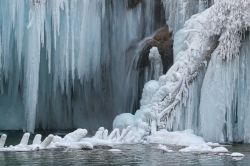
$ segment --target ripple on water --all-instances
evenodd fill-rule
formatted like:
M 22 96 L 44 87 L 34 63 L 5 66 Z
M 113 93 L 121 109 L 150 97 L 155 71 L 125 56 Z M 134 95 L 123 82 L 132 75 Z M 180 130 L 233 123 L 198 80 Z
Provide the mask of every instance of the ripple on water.
M 233 160 L 231 156 L 227 155 L 222 155 L 222 156 L 211 154 L 201 154 L 181 153 L 177 152 L 169 153 L 163 151 L 159 149 L 157 149 L 157 145 L 122 145 L 114 147 L 116 149 L 120 149 L 122 152 L 114 153 L 107 150 L 109 149 L 96 149 L 91 151 L 59 150 L 47 150 L 32 152 L 0 152 L 0 165 L 16 166 L 17 165 L 30 165 L 34 166 L 41 165 L 58 165 L 62 166 L 71 165 L 143 165 L 147 166 L 158 165 L 169 165 L 173 166 L 178 165 L 249 165 L 250 161 L 250 145 L 239 145 L 228 147 L 229 151 L 233 152 L 236 151 L 245 154 L 245 158 L 239 161 Z

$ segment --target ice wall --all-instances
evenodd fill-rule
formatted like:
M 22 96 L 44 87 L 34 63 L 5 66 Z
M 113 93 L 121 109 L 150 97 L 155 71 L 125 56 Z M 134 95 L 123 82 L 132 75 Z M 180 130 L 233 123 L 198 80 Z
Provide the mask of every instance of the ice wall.
M 166 24 L 168 24 L 174 33 L 178 31 L 178 30 L 182 28 L 186 20 L 187 20 L 193 15 L 199 12 L 203 11 L 214 3 L 213 2 L 212 0 L 162 0 L 165 10 Z
M 193 129 L 196 133 L 202 135 L 207 141 L 222 142 L 242 142 L 249 143 L 249 126 L 247 122 L 249 118 L 248 104 L 249 100 L 247 71 L 248 72 L 249 37 L 250 17 L 250 5 L 249 1 L 241 0 L 223 0 L 221 1 L 216 1 L 213 6 L 201 13 L 193 16 L 185 22 L 184 27 L 174 34 L 174 46 L 175 62 L 166 74 L 160 77 L 158 82 L 150 82 L 146 84 L 143 91 L 148 93 L 143 93 L 141 107 L 138 112 L 145 117 L 140 119 L 149 126 L 152 133 L 161 128 L 166 128 L 169 130 L 176 130 Z
M 249 34 L 248 30 L 249 24 L 249 1 L 237 1 L 231 0 L 229 1 L 216 1 L 216 5 L 211 8 L 216 9 L 211 11 L 208 21 L 203 22 L 205 18 L 197 24 L 194 28 L 186 29 L 186 26 L 175 34 L 174 47 L 175 61 L 178 62 L 186 53 L 182 51 L 193 46 L 190 43 L 194 37 L 193 33 L 198 32 L 197 29 L 200 24 L 204 26 L 204 31 L 200 31 L 200 33 L 206 32 L 208 34 L 212 32 L 218 40 L 217 45 L 210 51 L 211 57 L 208 67 L 198 71 L 199 75 L 195 81 L 188 88 L 188 96 L 186 104 L 182 104 L 183 100 L 174 109 L 172 116 L 168 119 L 167 126 L 168 130 L 175 130 L 192 129 L 198 134 L 202 135 L 206 140 L 225 143 L 226 142 L 242 142 L 249 143 L 249 126 L 247 122 L 249 119 L 249 111 L 247 110 L 249 101 L 248 75 L 249 57 Z M 207 11 L 193 17 L 184 24 L 187 25 L 193 22 Z M 208 27 L 211 29 L 206 29 Z
M 137 81 L 136 68 L 132 65 L 135 58 L 131 51 L 134 45 L 147 36 L 151 35 L 154 31 L 164 24 L 164 19 L 155 19 L 158 15 L 156 8 L 162 1 L 145 0 L 132 8 L 128 7 L 128 0 L 28 0 L 1 0 L 0 5 L 0 87 L 1 91 L 0 100 L 0 129 L 20 129 L 32 131 L 36 128 L 51 129 L 67 129 L 86 126 L 90 130 L 100 126 L 111 127 L 113 118 L 118 114 L 124 112 L 132 112 L 135 101 L 138 97 L 137 90 L 133 83 Z
M 201 119 L 201 132 L 204 137 L 208 140 L 224 142 L 245 142 L 249 143 L 250 139 L 249 130 L 249 112 L 247 108 L 249 107 L 249 86 L 250 84 L 248 76 L 250 59 L 249 58 L 250 52 L 249 47 L 250 37 L 248 32 L 244 41 L 243 39 L 240 55 L 229 62 L 223 61 L 219 58 L 213 57 L 209 65 L 204 81 L 202 88 L 201 95 L 200 111 Z

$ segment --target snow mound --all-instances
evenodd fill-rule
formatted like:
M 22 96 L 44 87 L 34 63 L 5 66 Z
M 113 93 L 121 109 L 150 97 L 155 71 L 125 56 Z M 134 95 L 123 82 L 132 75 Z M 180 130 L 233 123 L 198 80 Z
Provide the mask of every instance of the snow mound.
M 198 145 L 202 144 L 206 144 L 202 137 L 197 136 L 193 134 L 192 130 L 178 131 L 173 132 L 169 132 L 166 130 L 160 130 L 147 137 L 147 141 L 150 143 L 155 143 L 171 145 L 183 146 Z
M 229 152 L 228 149 L 227 149 L 224 147 L 217 147 L 213 149 L 212 148 L 212 152 L 217 153 L 228 153 Z
M 76 142 L 81 140 L 82 138 L 86 136 L 88 132 L 87 131 L 86 129 L 79 129 L 75 130 L 76 131 L 70 133 L 64 136 L 66 137 L 62 138 L 66 141 Z
M 231 154 L 231 157 L 244 157 L 245 155 L 241 153 L 235 152 Z
M 209 146 L 211 146 L 215 147 L 222 146 L 218 143 L 209 142 L 205 143 Z
M 224 147 L 217 147 L 213 149 L 209 146 L 206 144 L 202 144 L 198 145 L 191 145 L 185 148 L 178 150 L 181 152 L 192 152 L 207 153 L 228 153 L 229 151 Z
M 185 148 L 179 150 L 179 152 L 186 152 L 184 153 L 189 152 L 196 152 L 207 153 L 212 151 L 212 148 L 209 146 L 205 144 L 202 144 L 198 145 L 191 145 Z

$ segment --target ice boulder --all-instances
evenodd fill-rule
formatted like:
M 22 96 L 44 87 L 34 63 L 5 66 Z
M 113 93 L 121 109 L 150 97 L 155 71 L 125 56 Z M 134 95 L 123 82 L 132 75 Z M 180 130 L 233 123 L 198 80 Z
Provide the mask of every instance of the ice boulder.
M 244 157 L 245 155 L 241 153 L 235 152 L 231 154 L 231 157 Z
M 158 81 L 152 80 L 148 82 L 147 82 L 144 87 L 142 95 L 142 98 L 140 102 L 141 106 L 148 105 L 146 104 L 151 103 L 152 98 L 154 94 L 159 88 L 160 87 Z
M 113 127 L 114 129 L 117 128 L 121 130 L 127 128 L 129 126 L 134 126 L 134 115 L 130 113 L 125 113 L 121 114 L 115 117 L 114 121 L 113 122 Z
M 0 140 L 0 148 L 3 148 L 5 144 L 7 137 L 7 135 L 3 134 L 2 133 Z
M 79 141 L 87 135 L 88 131 L 85 129 L 78 129 L 66 135 L 65 136 L 63 139 L 64 141 L 69 142 L 77 142 Z

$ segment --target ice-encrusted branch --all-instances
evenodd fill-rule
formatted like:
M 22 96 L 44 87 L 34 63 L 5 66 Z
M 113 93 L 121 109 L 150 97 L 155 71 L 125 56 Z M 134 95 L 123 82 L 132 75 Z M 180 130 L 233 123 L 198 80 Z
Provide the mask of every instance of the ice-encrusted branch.
M 246 0 L 221 0 L 217 2 L 216 2 L 213 8 L 212 12 L 210 12 L 209 26 L 210 28 L 209 33 L 217 35 L 220 35 L 219 42 L 218 51 L 219 49 L 219 54 L 223 59 L 228 58 L 226 59 L 230 59 L 233 57 L 238 55 L 241 44 L 242 37 L 245 31 L 250 25 L 250 1 Z

